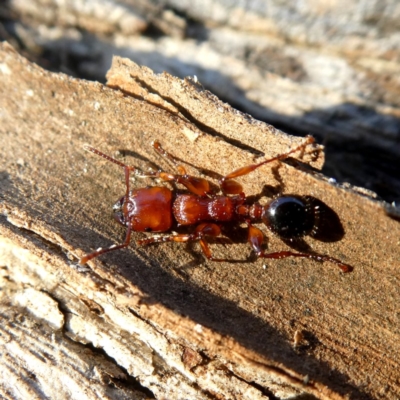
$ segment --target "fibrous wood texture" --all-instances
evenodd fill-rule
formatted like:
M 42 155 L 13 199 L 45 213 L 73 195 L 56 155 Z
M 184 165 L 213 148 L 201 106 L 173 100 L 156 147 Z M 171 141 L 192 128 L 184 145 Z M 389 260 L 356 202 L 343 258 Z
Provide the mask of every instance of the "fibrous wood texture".
M 105 83 L 111 88 L 39 69 L 4 45 L 0 54 L 0 85 L 1 317 L 1 396 L 7 398 L 177 398 L 366 398 L 399 399 L 399 248 L 400 150 L 399 143 L 400 9 L 396 0 L 304 1 L 300 2 L 216 0 L 199 1 L 117 0 L 10 0 L 0 2 L 0 40 L 7 40 L 28 59 L 49 70 Z M 263 202 L 281 192 L 312 195 L 324 201 L 339 217 L 344 230 L 328 238 L 322 235 L 304 240 L 314 250 L 340 258 L 354 266 L 354 272 L 343 276 L 334 264 L 294 260 L 217 264 L 204 261 L 197 245 L 166 244 L 138 249 L 133 240 L 129 249 L 94 260 L 86 269 L 76 265 L 77 257 L 100 246 L 105 247 L 122 241 L 125 231 L 111 219 L 111 206 L 124 192 L 124 179 L 119 168 L 83 151 L 85 142 L 140 168 L 173 168 L 153 152 L 150 143 L 156 138 L 192 172 L 214 180 L 239 166 L 274 155 L 301 141 L 235 110 L 214 95 L 244 112 L 296 135 L 313 134 L 325 147 L 325 153 L 311 150 L 304 161 L 323 171 L 331 183 L 347 181 L 372 190 L 393 205 L 377 202 L 369 190 L 350 191 L 348 185 L 332 186 L 314 171 L 292 162 L 265 168 L 242 179 L 247 195 L 263 193 Z M 243 230 L 232 233 L 233 243 L 212 244 L 214 254 L 245 260 L 250 253 Z M 270 251 L 291 248 L 266 230 Z M 149 180 L 136 180 L 135 186 L 155 184 Z M 112 55 L 126 56 L 147 69 Z M 337 221 L 331 228 L 340 231 Z
M 241 399 L 304 397 L 327 399 L 356 398 L 396 398 L 400 395 L 399 380 L 399 247 L 400 224 L 387 215 L 381 203 L 353 191 L 336 186 L 303 165 L 278 164 L 258 170 L 242 180 L 246 194 L 285 192 L 315 196 L 338 214 L 345 234 L 333 242 L 306 238 L 312 250 L 342 259 L 355 267 L 352 273 L 342 274 L 335 265 L 304 260 L 247 261 L 250 250 L 240 232 L 233 243 L 211 245 L 216 255 L 242 261 L 234 263 L 205 262 L 197 245 L 166 244 L 141 248 L 133 242 L 129 248 L 97 259 L 84 268 L 77 264 L 78 257 L 100 246 L 105 247 L 121 241 L 125 231 L 110 219 L 110 207 L 125 191 L 121 169 L 83 151 L 85 142 L 143 169 L 172 167 L 153 153 L 151 141 L 158 138 L 167 150 L 178 156 L 189 171 L 213 179 L 261 158 L 254 148 L 268 155 L 287 149 L 299 141 L 230 108 L 195 82 L 156 74 L 125 59 L 116 58 L 108 75 L 110 87 L 44 71 L 17 54 L 8 44 L 2 44 L 0 56 L 1 162 L 1 330 L 1 396 L 18 399 L 30 397 L 75 398 L 214 398 Z M 270 250 L 289 248 L 280 239 L 266 232 Z M 138 180 L 132 184 L 140 187 L 153 182 Z M 309 161 L 319 165 L 317 150 Z
M 326 145 L 327 160 L 323 168 L 326 175 L 372 190 L 389 202 L 400 200 L 400 135 L 399 103 L 400 95 L 400 45 L 398 25 L 400 10 L 397 1 L 356 0 L 336 1 L 317 0 L 296 2 L 271 0 L 265 1 L 209 0 L 205 1 L 145 0 L 102 0 L 76 1 L 34 0 L 30 1 L 10 0 L 0 7 L 0 37 L 9 40 L 25 54 L 47 69 L 64 72 L 70 75 L 103 82 L 113 55 L 128 57 L 140 65 L 146 65 L 156 72 L 166 71 L 181 78 L 196 75 L 205 87 L 236 108 L 288 132 L 299 135 L 312 134 Z

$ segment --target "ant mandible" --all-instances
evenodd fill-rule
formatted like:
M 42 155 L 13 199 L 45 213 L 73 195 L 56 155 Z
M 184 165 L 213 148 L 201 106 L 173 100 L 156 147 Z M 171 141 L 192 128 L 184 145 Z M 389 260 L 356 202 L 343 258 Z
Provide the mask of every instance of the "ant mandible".
M 295 239 L 311 233 L 315 227 L 316 211 L 309 203 L 305 197 L 280 195 L 265 206 L 255 202 L 249 204 L 240 184 L 232 179 L 246 175 L 260 167 L 271 162 L 285 159 L 297 151 L 303 151 L 310 144 L 314 143 L 314 138 L 308 135 L 302 144 L 284 153 L 259 163 L 246 166 L 238 169 L 220 179 L 218 183 L 223 195 L 212 194 L 210 183 L 205 179 L 188 175 L 184 167 L 178 164 L 177 159 L 162 148 L 159 142 L 153 142 L 154 149 L 175 165 L 178 174 L 173 174 L 162 171 L 144 173 L 111 157 L 92 147 L 84 146 L 86 150 L 98 155 L 123 168 L 125 175 L 126 192 L 113 207 L 116 220 L 127 228 L 125 240 L 122 244 L 103 249 L 101 248 L 81 258 L 80 265 L 100 255 L 127 247 L 130 242 L 132 231 L 141 232 L 168 233 L 174 225 L 183 226 L 196 225 L 193 233 L 181 234 L 156 235 L 136 241 L 140 245 L 164 242 L 183 242 L 198 241 L 206 258 L 212 261 L 222 262 L 230 260 L 213 257 L 206 239 L 207 236 L 216 237 L 221 235 L 220 224 L 230 222 L 245 223 L 248 228 L 248 241 L 258 258 L 280 259 L 290 257 L 308 258 L 318 261 L 326 261 L 334 263 L 344 272 L 350 272 L 352 267 L 331 256 L 287 251 L 267 253 L 263 250 L 264 233 L 252 223 L 261 221 L 273 232 L 284 239 Z M 189 193 L 180 194 L 162 186 L 149 187 L 131 190 L 129 180 L 131 171 L 137 176 L 155 178 L 184 185 Z

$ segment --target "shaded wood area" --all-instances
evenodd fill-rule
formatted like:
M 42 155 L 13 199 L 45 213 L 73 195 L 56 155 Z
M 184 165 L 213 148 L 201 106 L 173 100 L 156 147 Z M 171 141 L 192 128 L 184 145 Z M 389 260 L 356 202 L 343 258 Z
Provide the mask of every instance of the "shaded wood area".
M 36 398 L 279 399 L 396 399 L 400 397 L 400 291 L 400 214 L 395 202 L 400 198 L 399 162 L 399 42 L 396 38 L 397 9 L 391 1 L 381 7 L 349 1 L 345 10 L 334 2 L 311 2 L 302 9 L 272 2 L 264 9 L 259 2 L 249 2 L 245 9 L 223 1 L 200 2 L 96 1 L 81 3 L 10 0 L 0 7 L 0 37 L 8 39 L 18 51 L 5 43 L 0 46 L 0 260 L 1 397 L 16 399 Z M 111 218 L 111 207 L 124 191 L 123 171 L 82 149 L 87 143 L 144 171 L 161 168 L 172 172 L 173 166 L 154 152 L 150 143 L 157 138 L 192 173 L 214 181 L 237 168 L 278 154 L 302 142 L 303 138 L 286 135 L 276 127 L 297 135 L 312 133 L 326 147 L 316 146 L 286 162 L 266 166 L 241 179 L 246 194 L 264 201 L 281 193 L 307 195 L 319 199 L 327 217 L 319 233 L 301 243 L 285 243 L 260 225 L 267 237 L 266 247 L 271 251 L 305 248 L 343 260 L 355 268 L 351 274 L 342 274 L 334 264 L 295 259 L 255 260 L 247 243 L 245 227 L 227 227 L 227 242 L 211 244 L 214 255 L 237 260 L 231 263 L 205 262 L 198 244 L 164 244 L 139 248 L 134 241 L 146 235 L 136 233 L 129 248 L 94 260 L 84 267 L 76 263 L 82 254 L 123 241 L 124 229 Z M 161 183 L 135 178 L 134 188 Z M 355 188 L 321 175 L 325 175 L 364 187 Z M 367 189 L 374 190 L 393 205 L 383 202 Z M 117 56 L 111 63 L 111 54 L 129 57 L 138 63 Z M 109 85 L 70 77 L 96 79 Z

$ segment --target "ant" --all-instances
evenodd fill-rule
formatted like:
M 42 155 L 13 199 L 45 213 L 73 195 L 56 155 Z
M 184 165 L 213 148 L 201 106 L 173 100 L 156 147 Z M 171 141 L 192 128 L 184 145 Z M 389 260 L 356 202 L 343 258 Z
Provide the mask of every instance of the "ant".
M 213 257 L 206 239 L 208 236 L 217 237 L 221 235 L 220 224 L 231 222 L 246 224 L 248 229 L 248 241 L 257 257 L 276 259 L 291 257 L 307 258 L 322 262 L 326 261 L 334 263 L 344 272 L 352 271 L 352 267 L 335 258 L 325 255 L 286 251 L 267 253 L 263 250 L 264 233 L 252 223 L 261 221 L 274 233 L 283 239 L 293 240 L 315 232 L 318 210 L 310 204 L 306 197 L 281 195 L 272 200 L 268 205 L 262 205 L 257 202 L 249 203 L 240 184 L 234 179 L 248 174 L 262 166 L 271 162 L 285 159 L 297 151 L 304 151 L 306 147 L 314 142 L 314 138 L 308 135 L 303 143 L 287 152 L 261 162 L 240 168 L 221 178 L 218 183 L 223 195 L 212 194 L 210 183 L 205 179 L 188 175 L 184 167 L 178 164 L 177 159 L 162 148 L 158 141 L 153 141 L 153 149 L 168 160 L 177 168 L 177 175 L 160 170 L 156 172 L 144 173 L 109 156 L 90 146 L 84 146 L 85 150 L 89 151 L 123 168 L 125 175 L 126 192 L 113 207 L 115 219 L 127 228 L 124 242 L 105 249 L 101 248 L 81 258 L 79 264 L 84 264 L 94 258 L 106 253 L 127 247 L 130 242 L 132 232 L 169 232 L 174 225 L 183 226 L 195 226 L 193 233 L 180 234 L 154 235 L 137 241 L 138 245 L 166 242 L 182 242 L 199 241 L 204 256 L 211 261 L 221 262 L 230 260 Z M 167 182 L 178 183 L 186 187 L 188 193 L 181 194 L 162 186 L 135 189 L 131 190 L 129 180 L 131 172 L 140 177 L 157 178 Z

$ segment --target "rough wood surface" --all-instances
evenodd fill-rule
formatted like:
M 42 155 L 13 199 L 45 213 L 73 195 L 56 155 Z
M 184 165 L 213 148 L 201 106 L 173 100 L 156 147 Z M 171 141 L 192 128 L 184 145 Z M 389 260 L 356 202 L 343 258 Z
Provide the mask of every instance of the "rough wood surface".
M 0 54 L 1 216 L 1 368 L 4 372 L 0 386 L 2 397 L 21 399 L 29 397 L 86 398 L 240 398 L 244 399 L 301 397 L 307 394 L 321 399 L 399 398 L 400 315 L 398 311 L 400 268 L 399 250 L 400 224 L 387 215 L 381 203 L 353 191 L 332 185 L 315 171 L 285 163 L 261 169 L 242 180 L 247 194 L 286 192 L 316 196 L 338 214 L 345 233 L 338 241 L 306 240 L 313 250 L 342 259 L 355 267 L 352 273 L 343 275 L 335 265 L 304 260 L 246 261 L 250 248 L 243 242 L 211 245 L 215 254 L 243 261 L 235 263 L 205 262 L 197 245 L 167 244 L 138 248 L 133 241 L 129 249 L 96 259 L 85 268 L 77 266 L 77 258 L 90 250 L 120 242 L 125 231 L 110 218 L 110 207 L 124 191 L 121 170 L 83 151 L 85 142 L 145 169 L 170 166 L 152 152 L 150 141 L 158 138 L 166 149 L 179 156 L 191 172 L 216 179 L 212 172 L 224 174 L 257 158 L 248 143 L 259 143 L 259 132 L 264 132 L 272 146 L 287 148 L 296 140 L 270 128 L 241 115 L 221 102 L 196 84 L 166 75 L 157 75 L 118 58 L 108 76 L 114 88 L 47 72 L 32 64 L 3 43 Z M 288 249 L 288 245 L 267 232 L 269 249 Z M 236 128 L 249 133 L 240 147 L 240 137 L 228 136 Z M 200 105 L 191 109 L 194 98 Z M 138 180 L 135 185 L 152 184 Z
M 98 0 L 78 1 L 34 0 L 28 1 L 10 0 L 0 5 L 0 37 L 9 41 L 25 55 L 47 69 L 64 72 L 69 75 L 103 82 L 114 54 L 129 58 L 141 65 L 146 65 L 156 72 L 166 71 L 182 78 L 195 75 L 206 88 L 236 108 L 294 135 L 312 134 L 325 144 L 327 159 L 323 170 L 326 175 L 372 190 L 388 202 L 400 202 L 400 103 L 400 41 L 398 37 L 399 6 L 397 0 L 362 0 L 335 1 L 315 0 L 307 2 L 214 0 L 201 1 L 151 0 Z

